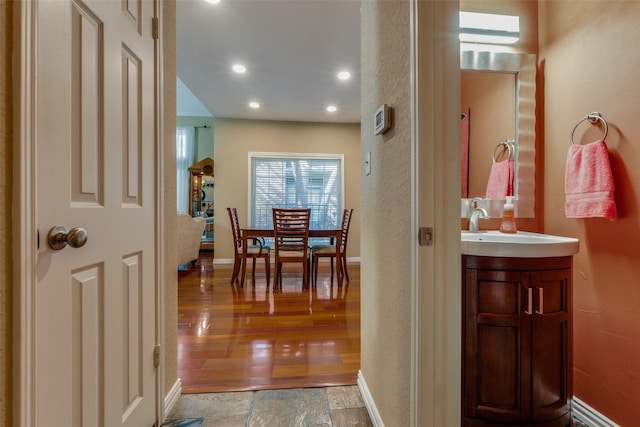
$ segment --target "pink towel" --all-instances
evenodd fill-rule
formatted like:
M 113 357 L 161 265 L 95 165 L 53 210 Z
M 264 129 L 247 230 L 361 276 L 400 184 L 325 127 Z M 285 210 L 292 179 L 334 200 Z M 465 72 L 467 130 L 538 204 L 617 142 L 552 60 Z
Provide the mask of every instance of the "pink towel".
M 505 199 L 506 196 L 513 196 L 514 164 L 514 160 L 504 160 L 504 161 L 493 163 L 490 173 L 487 185 L 485 197 L 488 199 Z
M 614 197 L 614 184 L 609 159 L 609 154 L 605 141 L 600 140 L 584 145 L 571 144 L 567 156 L 565 180 L 565 192 L 566 196 L 565 207 L 565 213 L 568 218 L 606 217 L 613 221 L 616 217 L 616 207 Z

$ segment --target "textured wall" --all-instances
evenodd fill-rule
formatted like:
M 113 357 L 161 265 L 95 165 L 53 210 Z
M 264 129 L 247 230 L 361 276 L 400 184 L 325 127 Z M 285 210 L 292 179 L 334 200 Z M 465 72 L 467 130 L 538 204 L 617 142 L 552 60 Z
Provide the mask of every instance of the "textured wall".
M 11 223 L 12 171 L 12 81 L 11 77 L 12 31 L 12 2 L 0 1 L 0 207 L 0 272 L 0 427 L 8 427 L 12 425 L 11 417 L 12 407 L 12 312 L 12 266 Z
M 344 155 L 345 207 L 355 208 L 350 227 L 347 253 L 348 257 L 360 257 L 360 124 L 334 124 L 222 119 L 216 119 L 214 127 L 215 135 L 215 203 L 214 207 L 215 223 L 215 259 L 233 259 L 233 244 L 227 207 L 237 207 L 240 224 L 247 224 L 248 194 L 248 152 L 319 153 L 335 153 Z
M 175 1 L 163 1 L 163 23 L 162 27 L 163 45 L 163 79 L 164 101 L 163 122 L 164 141 L 162 145 L 164 149 L 164 201 L 164 252 L 165 256 L 164 273 L 164 355 L 165 395 L 171 389 L 178 379 L 177 374 L 177 298 L 176 241 L 177 237 L 176 220 L 176 164 L 175 160 L 176 110 L 176 48 L 175 15 Z
M 637 107 L 640 96 L 638 41 L 640 37 L 640 1 L 540 1 L 539 17 L 541 26 L 541 56 L 544 73 L 544 170 L 545 232 L 580 238 L 580 251 L 574 258 L 574 394 L 606 416 L 623 426 L 637 425 L 640 418 L 640 379 L 639 370 L 640 350 L 640 288 L 638 279 L 640 222 L 640 124 Z M 578 120 L 592 111 L 599 111 L 609 123 L 608 146 L 616 189 L 615 196 L 619 215 L 615 223 L 603 218 L 585 219 L 566 219 L 564 213 L 564 173 L 570 133 Z M 576 142 L 590 143 L 603 135 L 596 127 L 583 123 L 576 132 Z
M 362 127 L 361 148 L 363 159 L 366 152 L 371 152 L 372 168 L 370 175 L 362 175 L 361 225 L 363 232 L 361 238 L 361 316 L 363 320 L 361 332 L 361 370 L 385 426 L 409 426 L 410 404 L 410 325 L 411 191 L 410 64 L 409 5 L 408 1 L 362 1 L 361 6 L 361 35 Z M 384 102 L 393 108 L 393 128 L 383 135 L 373 136 L 373 113 Z

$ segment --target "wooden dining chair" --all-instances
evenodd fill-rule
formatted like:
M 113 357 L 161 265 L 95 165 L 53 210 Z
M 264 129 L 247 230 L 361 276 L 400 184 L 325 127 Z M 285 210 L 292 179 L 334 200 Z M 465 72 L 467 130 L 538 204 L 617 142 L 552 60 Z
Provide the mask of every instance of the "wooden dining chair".
M 342 217 L 340 247 L 340 259 L 336 261 L 336 270 L 338 273 L 338 277 L 344 277 L 347 283 L 349 282 L 349 278 L 347 268 L 347 259 L 346 252 L 351 216 L 354 209 L 344 209 Z M 336 257 L 336 244 L 330 245 L 322 244 L 324 245 L 315 245 L 311 247 L 311 257 L 313 261 L 313 283 L 316 284 L 318 273 L 318 262 L 320 257 L 329 257 L 331 265 L 331 278 L 333 278 L 334 272 L 334 260 Z
M 230 220 L 234 243 L 234 265 L 231 279 L 231 283 L 238 283 L 238 276 L 242 266 L 242 276 L 239 283 L 242 287 L 244 283 L 244 273 L 246 269 L 246 263 L 248 258 L 252 258 L 252 277 L 255 284 L 255 270 L 256 258 L 264 258 L 267 286 L 269 285 L 270 275 L 270 247 L 264 244 L 264 241 L 260 239 L 253 239 L 253 245 L 247 245 L 246 251 L 243 245 L 243 241 L 236 208 L 227 208 Z
M 307 288 L 309 281 L 309 250 L 308 245 L 310 217 L 310 209 L 291 209 L 273 208 L 273 217 L 275 248 L 274 249 L 275 259 L 274 284 L 282 284 L 281 275 L 282 263 L 287 262 L 301 262 L 303 265 L 303 288 Z

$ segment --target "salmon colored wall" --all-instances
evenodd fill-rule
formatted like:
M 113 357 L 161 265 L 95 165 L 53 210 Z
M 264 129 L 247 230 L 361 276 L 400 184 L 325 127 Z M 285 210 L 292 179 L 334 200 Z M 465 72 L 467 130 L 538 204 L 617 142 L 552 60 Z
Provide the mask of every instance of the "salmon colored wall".
M 540 60 L 544 75 L 544 232 L 580 238 L 580 251 L 574 258 L 574 394 L 602 414 L 623 426 L 636 426 L 640 418 L 640 221 L 638 214 L 640 199 L 640 58 L 638 43 L 640 39 L 640 1 L 585 1 L 545 0 L 539 2 L 540 40 Z M 613 223 L 604 218 L 582 219 L 567 219 L 564 215 L 564 173 L 570 133 L 578 120 L 592 111 L 599 111 L 609 124 L 608 145 L 616 190 L 615 195 L 619 218 Z M 594 126 L 583 123 L 576 133 L 576 141 L 590 142 L 600 137 L 600 131 Z

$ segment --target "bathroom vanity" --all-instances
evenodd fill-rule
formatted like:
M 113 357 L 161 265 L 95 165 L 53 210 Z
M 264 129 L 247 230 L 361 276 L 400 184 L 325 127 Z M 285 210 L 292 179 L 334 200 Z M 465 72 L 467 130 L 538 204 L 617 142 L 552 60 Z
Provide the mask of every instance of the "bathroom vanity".
M 571 426 L 572 368 L 572 254 L 577 252 L 578 241 L 574 239 L 520 232 L 512 237 L 490 232 L 467 234 L 467 246 L 463 232 L 462 279 L 462 426 L 496 426 L 515 425 L 557 427 Z M 556 246 L 546 237 L 559 239 Z M 545 250 L 545 242 L 551 245 Z

